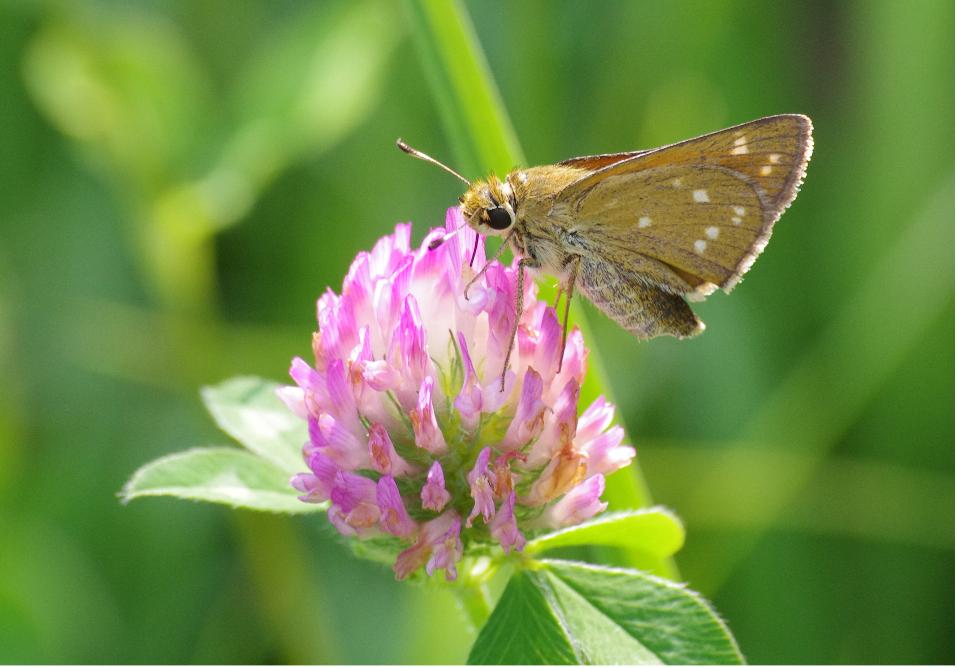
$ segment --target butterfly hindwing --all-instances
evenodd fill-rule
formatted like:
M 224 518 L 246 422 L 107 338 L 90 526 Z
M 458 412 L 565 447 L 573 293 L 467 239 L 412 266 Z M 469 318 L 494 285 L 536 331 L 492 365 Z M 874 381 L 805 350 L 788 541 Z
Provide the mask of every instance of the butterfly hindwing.
M 640 339 L 647 339 L 662 335 L 670 335 L 679 338 L 692 337 L 703 331 L 704 326 L 681 296 L 647 281 L 646 274 L 633 268 L 600 261 L 593 257 L 583 257 L 578 270 L 578 284 L 582 293 L 598 308 L 627 331 Z

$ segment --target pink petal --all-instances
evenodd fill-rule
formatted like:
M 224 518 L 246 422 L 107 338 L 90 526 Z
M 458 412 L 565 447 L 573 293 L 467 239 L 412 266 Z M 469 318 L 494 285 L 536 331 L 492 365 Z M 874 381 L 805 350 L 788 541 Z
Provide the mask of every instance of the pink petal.
M 429 372 L 431 365 L 426 348 L 426 336 L 416 300 L 412 295 L 408 295 L 404 301 L 397 330 L 392 342 L 393 346 L 390 358 L 391 365 L 398 370 L 402 376 L 404 389 L 398 393 L 400 402 L 404 407 L 411 408 L 414 397 L 409 395 L 418 388 Z
M 563 387 L 568 382 L 574 382 L 579 385 L 583 383 L 587 367 L 588 352 L 584 345 L 582 334 L 579 329 L 575 328 L 569 332 L 564 353 L 561 372 L 557 374 L 553 380 L 552 387 L 557 388 Z
M 544 519 L 547 524 L 556 528 L 578 524 L 602 512 L 607 508 L 607 504 L 600 501 L 605 485 L 604 476 L 598 474 L 589 478 L 569 491 L 566 495 L 546 511 Z
M 538 479 L 534 482 L 527 497 L 522 500 L 523 505 L 536 506 L 549 502 L 563 495 L 583 480 L 586 470 L 585 458 L 569 444 L 553 456 Z
M 329 414 L 323 413 L 317 418 L 310 418 L 308 423 L 311 447 L 307 448 L 309 452 L 319 449 L 343 469 L 352 470 L 359 468 L 367 468 L 369 464 L 368 452 L 364 443 L 355 437 L 351 431 Z
M 321 481 L 315 475 L 308 473 L 300 473 L 293 476 L 290 480 L 290 485 L 298 491 L 302 493 L 298 498 L 302 501 L 310 503 L 320 503 L 329 499 L 328 490 L 323 488 Z
M 432 401 L 432 394 L 435 380 L 430 376 L 424 379 L 419 390 L 416 408 L 409 413 L 414 432 L 416 445 L 436 455 L 443 455 L 447 450 L 447 446 L 442 432 L 438 426 Z
M 406 549 L 398 555 L 393 567 L 397 580 L 402 580 L 426 564 L 428 561 L 432 551 L 431 545 L 420 539 L 411 547 Z
M 471 496 L 474 500 L 474 506 L 466 522 L 466 527 L 471 527 L 473 519 L 481 514 L 487 524 L 495 512 L 492 475 L 488 467 L 491 452 L 491 448 L 487 447 L 482 449 L 473 468 L 467 476 L 470 487 Z
M 326 384 L 322 376 L 306 362 L 297 356 L 292 362 L 289 374 L 304 393 L 304 403 L 309 413 L 317 416 L 320 410 L 319 403 L 324 397 L 326 393 Z
M 526 541 L 523 535 L 518 529 L 514 511 L 516 499 L 514 490 L 501 505 L 489 527 L 490 533 L 499 543 L 507 555 L 512 549 L 520 551 L 524 548 Z
M 343 535 L 356 535 L 363 537 L 374 534 L 380 514 L 376 498 L 376 483 L 365 477 L 346 472 L 340 472 L 336 474 L 330 496 L 332 503 L 328 511 L 329 519 Z
M 606 401 L 604 396 L 599 396 L 582 414 L 578 420 L 576 443 L 582 445 L 597 436 L 610 426 L 614 416 L 614 406 Z
M 531 316 L 525 320 L 519 330 L 518 346 L 522 365 L 534 368 L 543 378 L 547 385 L 557 373 L 561 350 L 562 328 L 558 321 L 554 311 L 542 302 L 535 304 L 535 309 Z
M 465 377 L 460 392 L 454 401 L 454 405 L 461 417 L 463 425 L 467 430 L 473 430 L 478 424 L 483 405 L 482 389 L 469 352 L 468 343 L 464 334 L 459 331 L 458 338 L 459 346 Z
M 529 452 L 528 457 L 528 467 L 535 467 L 540 466 L 552 458 L 556 452 L 573 447 L 577 426 L 577 407 L 580 385 L 571 379 L 562 389 L 552 407 L 552 411 L 546 415 L 542 433 Z
M 632 461 L 636 454 L 633 447 L 620 445 L 624 435 L 624 431 L 621 427 L 617 426 L 588 442 L 583 449 L 588 459 L 588 475 L 600 474 L 609 474 L 626 466 Z
M 370 388 L 378 392 L 392 390 L 398 387 L 401 381 L 401 377 L 399 373 L 384 360 L 374 360 L 366 363 L 363 367 L 363 378 Z
M 380 514 L 380 524 L 384 530 L 394 535 L 402 537 L 409 537 L 417 531 L 417 525 L 411 518 L 406 510 L 394 478 L 387 475 L 381 478 L 376 485 L 376 498 Z
M 446 253 L 450 266 L 449 273 L 453 276 L 460 276 L 471 258 L 473 248 L 476 248 L 476 256 L 472 266 L 477 270 L 485 265 L 485 246 L 480 242 L 477 247 L 474 244 L 478 234 L 469 227 L 465 227 L 459 232 L 447 240 L 443 245 L 446 249 Z M 463 218 L 459 207 L 451 207 L 446 211 L 445 228 L 446 233 L 460 229 L 465 222 Z
M 461 520 L 457 514 L 452 513 L 451 523 L 446 531 L 440 536 L 438 540 L 432 543 L 432 555 L 425 567 L 427 574 L 431 576 L 435 570 L 442 569 L 446 570 L 446 579 L 450 581 L 457 578 L 456 562 L 463 556 L 463 545 L 460 538 Z
M 486 272 L 487 300 L 486 309 L 488 314 L 489 332 L 489 345 L 486 360 L 486 365 L 490 374 L 495 372 L 491 369 L 502 369 L 512 333 L 512 326 L 515 320 L 516 294 L 516 287 L 513 280 L 499 263 L 493 263 Z
M 398 455 L 386 428 L 381 423 L 375 423 L 370 427 L 368 444 L 369 456 L 372 467 L 380 473 L 396 476 L 403 476 L 413 472 L 414 468 Z
M 305 402 L 305 393 L 300 387 L 288 386 L 283 386 L 276 389 L 276 394 L 281 401 L 295 414 L 302 419 L 307 419 L 309 414 Z
M 439 461 L 434 461 L 428 472 L 426 484 L 422 487 L 421 494 L 422 505 L 424 509 L 432 510 L 437 512 L 442 510 L 449 501 L 451 497 L 445 487 L 444 473 L 441 465 Z
M 461 520 L 458 514 L 451 510 L 422 525 L 416 544 L 399 554 L 393 568 L 398 579 L 403 579 L 420 567 L 426 564 L 426 571 L 430 575 L 437 569 L 445 568 L 447 572 L 447 579 L 455 579 L 456 575 L 455 562 L 462 556 L 462 545 L 459 535 L 461 527 Z
M 293 487 L 311 496 L 310 500 L 322 501 L 330 499 L 336 475 L 340 470 L 336 464 L 321 452 L 317 450 L 309 454 L 307 458 L 307 463 L 313 475 L 312 481 L 304 479 L 310 474 L 300 474 L 293 479 Z
M 546 406 L 542 400 L 543 383 L 542 378 L 535 370 L 530 367 L 525 372 L 518 406 L 514 417 L 500 446 L 501 450 L 509 450 L 521 448 L 539 436 L 544 426 L 544 418 Z

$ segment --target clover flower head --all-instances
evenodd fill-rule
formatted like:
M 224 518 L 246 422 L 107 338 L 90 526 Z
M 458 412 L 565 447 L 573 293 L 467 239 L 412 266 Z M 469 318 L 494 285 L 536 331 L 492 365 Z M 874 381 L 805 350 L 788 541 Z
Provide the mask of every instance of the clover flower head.
M 501 380 L 516 315 L 518 267 L 493 262 L 465 296 L 465 287 L 486 262 L 481 242 L 471 263 L 476 235 L 467 227 L 432 251 L 428 246 L 445 233 L 434 229 L 416 250 L 410 246 L 410 225 L 398 225 L 394 232 L 354 259 L 339 294 L 328 291 L 318 299 L 318 328 L 313 338 L 314 364 L 295 358 L 289 372 L 297 385 L 281 389 L 280 397 L 308 423 L 309 438 L 302 451 L 307 470 L 290 481 L 306 503 L 329 502 L 328 518 L 340 533 L 362 540 L 386 539 L 395 551 L 394 571 L 400 580 L 422 569 L 428 574 L 444 569 L 447 579 L 455 579 L 459 562 L 472 545 L 497 544 L 506 552 L 523 550 L 528 531 L 577 524 L 605 510 L 602 500 L 606 475 L 631 463 L 635 450 L 622 444 L 623 429 L 611 426 L 613 407 L 600 397 L 579 416 L 578 401 L 588 355 L 579 330 L 571 331 L 563 351 L 561 326 L 554 310 L 536 299 L 535 282 L 525 281 L 524 310 L 518 317 L 516 349 Z M 460 209 L 451 208 L 446 215 L 446 232 L 462 226 Z

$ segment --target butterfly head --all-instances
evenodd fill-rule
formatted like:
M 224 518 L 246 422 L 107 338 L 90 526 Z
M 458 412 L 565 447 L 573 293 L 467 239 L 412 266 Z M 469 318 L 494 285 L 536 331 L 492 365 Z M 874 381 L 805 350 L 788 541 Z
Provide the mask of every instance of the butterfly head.
M 464 218 L 475 231 L 482 235 L 500 236 L 508 233 L 514 225 L 516 204 L 514 192 L 509 182 L 500 180 L 493 175 L 487 180 L 477 180 L 471 183 L 469 189 L 460 199 L 462 213 Z
M 467 192 L 459 199 L 463 216 L 470 227 L 483 236 L 499 236 L 508 233 L 515 223 L 516 197 L 511 184 L 508 180 L 502 181 L 493 175 L 486 180 L 478 180 L 471 182 L 453 169 L 398 139 L 396 143 L 399 149 L 412 156 L 435 165 L 469 185 Z

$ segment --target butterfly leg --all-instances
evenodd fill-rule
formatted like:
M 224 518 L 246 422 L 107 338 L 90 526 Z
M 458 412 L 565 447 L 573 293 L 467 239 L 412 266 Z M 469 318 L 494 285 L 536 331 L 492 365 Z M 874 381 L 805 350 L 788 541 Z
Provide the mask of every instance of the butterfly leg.
M 524 291 L 525 269 L 530 268 L 534 269 L 540 268 L 541 264 L 536 260 L 529 258 L 522 258 L 518 264 L 516 307 L 514 319 L 510 338 L 501 375 L 500 391 L 504 392 L 506 371 L 509 369 L 510 358 L 513 351 L 516 339 L 519 321 L 524 309 Z
M 564 354 L 567 340 L 568 324 L 571 301 L 573 297 L 575 285 L 577 278 L 581 256 L 573 255 L 566 265 L 570 267 L 567 283 L 562 289 L 567 294 L 565 312 L 563 320 L 563 328 L 561 350 L 559 359 L 558 374 L 562 370 Z M 557 314 L 557 301 L 556 303 L 556 316 Z
M 480 235 L 476 234 L 474 243 L 473 248 L 469 262 L 470 269 L 473 265 L 477 254 L 478 247 L 480 242 Z
M 464 295 L 467 301 L 469 290 L 473 284 L 479 280 L 486 272 L 491 263 L 499 258 L 508 246 L 514 231 L 512 231 L 506 236 L 501 244 L 496 250 L 492 257 L 487 261 L 483 267 L 466 285 L 464 289 Z M 473 254 L 473 261 L 474 259 L 474 252 Z
M 556 286 L 556 293 L 552 308 L 557 314 L 561 299 L 565 292 L 565 286 L 559 281 Z

